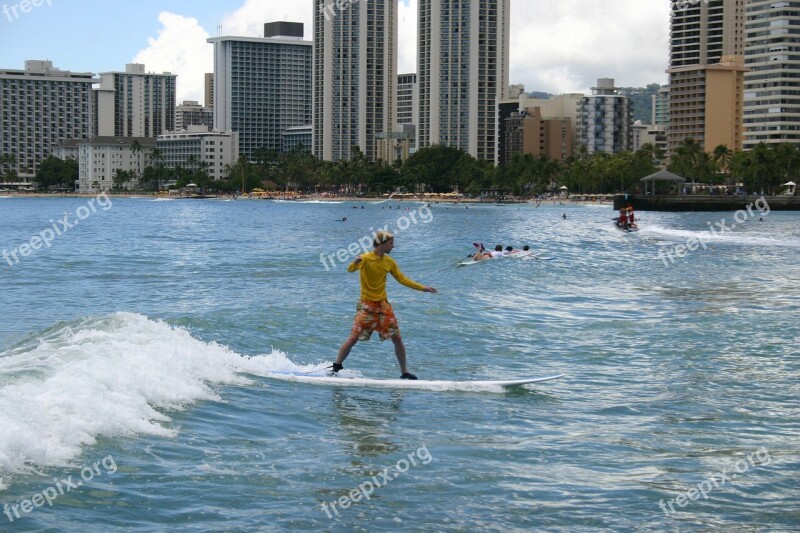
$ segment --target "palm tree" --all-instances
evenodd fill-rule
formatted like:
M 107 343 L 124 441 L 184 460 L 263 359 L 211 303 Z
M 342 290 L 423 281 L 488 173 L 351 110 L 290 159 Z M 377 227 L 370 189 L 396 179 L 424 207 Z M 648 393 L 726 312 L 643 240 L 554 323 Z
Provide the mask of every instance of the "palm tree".
M 16 163 L 16 156 L 12 153 L 0 155 L 0 167 L 6 166 L 9 168 L 5 171 L 0 173 L 0 182 L 5 182 L 7 176 L 11 175 L 12 169 L 11 169 Z
M 140 156 L 143 152 L 143 148 L 141 144 L 138 140 L 134 140 L 129 147 L 131 152 L 137 160 L 137 178 L 141 177 L 141 160 Z
M 161 150 L 156 147 L 151 148 L 150 156 L 151 162 L 155 163 L 155 187 L 158 192 L 159 189 L 159 179 L 164 167 L 163 166 L 164 156 Z

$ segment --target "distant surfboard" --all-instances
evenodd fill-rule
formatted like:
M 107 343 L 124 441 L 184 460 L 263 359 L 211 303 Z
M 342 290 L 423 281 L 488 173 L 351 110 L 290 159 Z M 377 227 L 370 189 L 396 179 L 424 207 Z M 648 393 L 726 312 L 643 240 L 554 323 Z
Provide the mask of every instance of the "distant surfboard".
M 359 377 L 350 377 L 346 375 L 330 376 L 326 370 L 314 373 L 305 373 L 289 371 L 272 371 L 266 376 L 285 381 L 334 386 L 403 389 L 445 391 L 485 392 L 501 392 L 509 388 L 554 380 L 563 377 L 563 374 L 544 377 L 530 378 L 511 380 L 458 381 L 438 380 L 379 379 Z

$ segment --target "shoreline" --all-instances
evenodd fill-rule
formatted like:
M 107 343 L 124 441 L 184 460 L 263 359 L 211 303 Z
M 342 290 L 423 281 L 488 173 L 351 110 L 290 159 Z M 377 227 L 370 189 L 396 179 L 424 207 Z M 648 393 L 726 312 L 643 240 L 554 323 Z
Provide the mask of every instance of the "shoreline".
M 393 197 L 389 198 L 377 197 L 331 196 L 310 195 L 304 196 L 259 198 L 255 197 L 226 195 L 216 195 L 200 196 L 180 195 L 160 196 L 144 193 L 106 193 L 108 197 L 114 199 L 126 198 L 131 199 L 166 199 L 177 200 L 212 199 L 260 200 L 303 203 L 311 201 L 380 203 L 391 201 L 396 202 L 424 202 L 434 204 L 488 204 L 511 205 L 532 204 L 536 203 L 536 199 L 517 199 L 500 201 L 476 198 L 458 198 L 436 197 L 425 195 L 410 197 Z M 93 198 L 103 193 L 24 193 L 13 192 L 9 193 L 0 193 L 0 198 Z M 603 205 L 612 206 L 611 200 L 589 199 L 557 198 L 540 199 L 540 205 Z

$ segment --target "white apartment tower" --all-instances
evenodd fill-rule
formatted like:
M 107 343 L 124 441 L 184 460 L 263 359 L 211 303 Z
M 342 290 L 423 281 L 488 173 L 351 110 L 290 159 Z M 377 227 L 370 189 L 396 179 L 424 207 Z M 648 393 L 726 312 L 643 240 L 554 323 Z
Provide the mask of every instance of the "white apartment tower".
M 586 146 L 587 152 L 591 154 L 596 152 L 619 153 L 631 149 L 631 114 L 632 106 L 630 98 L 618 93 L 613 79 L 603 78 L 597 80 L 597 87 L 592 88 L 592 94 L 583 98 L 580 105 L 579 122 L 579 144 Z
M 141 64 L 127 64 L 125 72 L 114 72 L 100 73 L 101 80 L 98 88 L 94 92 L 95 135 L 107 137 L 129 137 L 154 138 L 163 133 L 174 129 L 176 101 L 176 76 L 168 72 L 160 74 L 145 72 L 145 66 Z
M 20 176 L 30 177 L 35 174 L 41 161 L 45 159 L 56 145 L 70 139 L 89 139 L 92 131 L 92 84 L 97 82 L 92 73 L 74 73 L 54 68 L 51 61 L 25 61 L 25 70 L 10 70 L 0 69 L 0 155 L 12 155 L 15 162 L 11 167 Z
M 496 161 L 498 123 L 497 114 L 497 103 L 508 98 L 509 78 L 510 0 L 419 0 L 418 46 L 419 122 L 417 144 L 419 148 L 440 144 L 458 147 L 482 160 Z
M 349 160 L 354 146 L 358 147 L 369 160 L 376 160 L 376 135 L 393 131 L 395 124 L 395 89 L 397 81 L 397 43 L 398 35 L 397 0 L 342 1 L 326 2 L 314 1 L 314 86 L 313 155 L 328 161 Z
M 745 39 L 745 66 L 751 68 L 744 76 L 744 124 L 745 130 L 744 149 L 750 149 L 760 142 L 771 144 L 787 142 L 797 144 L 800 140 L 800 1 L 752 0 L 746 4 Z
M 311 124 L 312 54 L 312 42 L 303 40 L 303 23 L 274 22 L 264 24 L 264 37 L 215 37 L 207 40 L 214 45 L 213 107 L 215 131 L 233 131 L 239 134 L 238 144 L 239 154 L 253 161 L 257 151 L 283 152 L 283 133 L 291 128 Z

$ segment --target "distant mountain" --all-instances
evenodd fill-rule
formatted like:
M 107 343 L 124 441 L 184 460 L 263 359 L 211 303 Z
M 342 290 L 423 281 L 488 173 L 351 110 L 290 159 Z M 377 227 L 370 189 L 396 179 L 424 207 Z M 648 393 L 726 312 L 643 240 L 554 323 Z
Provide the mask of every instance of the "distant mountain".
M 656 83 L 653 83 L 644 88 L 633 88 L 631 87 L 619 88 L 619 93 L 628 96 L 632 101 L 632 121 L 640 120 L 645 124 L 652 124 L 652 96 L 658 92 L 660 85 Z
M 527 94 L 530 98 L 543 99 L 548 99 L 552 96 L 554 96 L 550 93 L 542 92 L 538 91 L 534 91 Z

